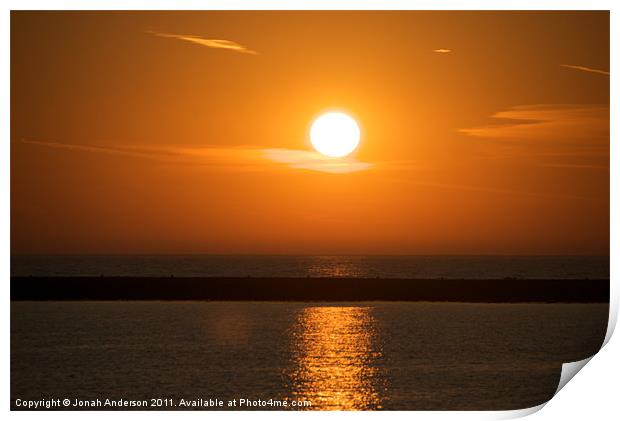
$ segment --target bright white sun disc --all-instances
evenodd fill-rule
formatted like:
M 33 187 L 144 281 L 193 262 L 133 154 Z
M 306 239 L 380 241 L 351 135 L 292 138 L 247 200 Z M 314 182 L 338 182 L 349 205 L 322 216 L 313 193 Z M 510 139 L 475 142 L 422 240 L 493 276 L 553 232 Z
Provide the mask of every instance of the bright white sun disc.
M 310 132 L 310 139 L 312 144 L 317 151 L 322 154 L 332 158 L 343 157 L 351 153 L 358 146 L 360 138 L 360 130 L 358 124 L 352 117 L 340 112 L 330 112 L 320 116 L 313 122 Z

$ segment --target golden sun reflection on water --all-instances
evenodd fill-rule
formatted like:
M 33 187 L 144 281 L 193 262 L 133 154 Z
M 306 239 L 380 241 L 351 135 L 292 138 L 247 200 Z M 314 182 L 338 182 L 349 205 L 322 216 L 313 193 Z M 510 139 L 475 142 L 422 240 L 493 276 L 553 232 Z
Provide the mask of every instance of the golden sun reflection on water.
M 295 366 L 291 374 L 293 394 L 296 399 L 304 399 L 312 401 L 312 409 L 331 410 L 357 410 L 381 408 L 382 386 L 376 362 L 382 355 L 377 339 L 376 323 L 372 315 L 372 307 L 309 307 L 300 312 L 298 319 L 298 328 L 294 335 L 294 352 Z
M 357 277 L 362 275 L 362 272 L 358 263 L 350 258 L 342 258 L 331 256 L 320 256 L 313 259 L 314 260 L 308 269 L 308 275 L 315 277 Z

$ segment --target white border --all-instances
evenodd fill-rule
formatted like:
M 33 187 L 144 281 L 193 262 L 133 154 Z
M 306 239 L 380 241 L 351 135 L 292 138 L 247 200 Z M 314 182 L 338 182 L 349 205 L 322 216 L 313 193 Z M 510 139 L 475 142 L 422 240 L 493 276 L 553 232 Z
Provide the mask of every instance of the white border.
M 189 0 L 123 0 L 60 0 L 10 0 L 3 3 L 0 46 L 4 64 L 1 68 L 3 105 L 0 109 L 0 129 L 3 133 L 0 156 L 3 162 L 0 177 L 0 189 L 3 205 L 0 209 L 0 268 L 4 281 L 0 294 L 4 308 L 2 320 L 3 338 L 9 338 L 10 326 L 9 286 L 10 272 L 10 128 L 10 105 L 10 10 L 139 10 L 144 9 L 167 10 L 232 10 L 241 9 L 264 10 L 280 9 L 297 10 L 323 9 L 398 10 L 611 10 L 611 92 L 616 94 L 611 97 L 611 139 L 615 140 L 617 134 L 618 50 L 618 1 L 592 0 L 588 1 L 514 0 L 491 1 L 479 0 L 462 1 L 452 0 L 439 1 L 367 0 L 299 0 L 295 1 L 273 0 L 230 0 L 211 1 Z M 615 340 L 591 360 L 585 373 L 580 374 L 581 379 L 572 382 L 556 397 L 552 399 L 545 410 L 537 413 L 535 417 L 549 419 L 581 419 L 585 416 L 609 420 L 611 414 L 617 414 L 616 376 L 620 371 L 617 357 L 619 346 Z M 249 413 L 231 412 L 212 413 L 196 412 L 148 412 L 148 418 L 157 419 L 183 417 L 216 417 L 220 419 L 233 419 L 245 415 L 261 420 L 306 417 L 382 417 L 386 415 L 398 419 L 408 419 L 412 416 L 422 419 L 505 419 L 527 415 L 541 408 L 517 411 L 461 412 L 372 412 L 350 413 L 284 412 L 255 412 Z M 605 343 L 608 343 L 616 323 L 618 310 L 617 280 L 620 274 L 618 255 L 620 234 L 618 219 L 611 218 L 611 279 L 612 295 L 609 326 Z M 612 140 L 610 160 L 611 192 L 611 215 L 620 215 L 620 172 L 617 167 L 620 162 L 620 150 Z M 2 348 L 2 408 L 9 411 L 10 348 L 7 340 Z M 77 412 L 11 412 L 9 416 L 19 419 L 28 419 L 42 415 L 51 419 L 81 419 L 86 414 Z M 89 412 L 87 416 L 94 419 L 107 419 L 113 414 L 102 412 Z M 112 416 L 129 419 L 134 413 L 124 412 Z M 134 414 L 142 416 L 146 413 Z

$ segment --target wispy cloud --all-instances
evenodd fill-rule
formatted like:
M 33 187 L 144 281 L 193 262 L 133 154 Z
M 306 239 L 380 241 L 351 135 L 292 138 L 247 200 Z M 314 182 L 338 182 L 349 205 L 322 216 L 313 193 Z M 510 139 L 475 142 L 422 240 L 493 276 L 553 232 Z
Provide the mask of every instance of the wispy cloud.
M 361 162 L 353 158 L 331 159 L 312 151 L 281 148 L 264 148 L 248 146 L 226 147 L 207 146 L 203 147 L 183 146 L 127 146 L 123 145 L 107 146 L 95 146 L 33 140 L 25 140 L 21 143 L 52 148 L 83 152 L 117 155 L 142 159 L 153 160 L 169 164 L 199 166 L 214 170 L 255 171 L 272 170 L 284 167 L 321 172 L 342 174 L 362 171 L 370 169 L 373 165 L 369 163 Z
M 152 31 L 148 31 L 146 32 L 157 36 L 167 38 L 172 38 L 193 43 L 210 48 L 223 49 L 245 54 L 258 54 L 257 52 L 233 41 L 218 39 L 208 39 L 195 35 L 185 35 L 164 33 Z
M 434 50 L 433 51 L 433 52 L 438 53 L 450 53 L 453 51 L 450 49 L 436 49 Z
M 263 153 L 266 158 L 272 161 L 282 163 L 294 168 L 305 169 L 324 172 L 335 173 L 348 173 L 366 170 L 371 168 L 373 164 L 358 161 L 353 158 L 328 158 L 316 152 L 311 151 L 271 148 L 273 149 L 263 149 Z
M 140 158 L 151 159 L 158 158 L 154 154 L 141 150 L 137 149 L 108 146 L 99 146 L 85 145 L 71 144 L 59 142 L 20 139 L 22 143 L 26 144 L 42 146 L 57 149 L 62 149 L 86 152 L 119 155 Z
M 560 67 L 562 67 L 581 71 L 600 74 L 606 75 L 610 75 L 610 72 L 608 71 L 601 70 L 588 67 L 584 66 L 565 64 L 560 64 Z
M 460 129 L 459 132 L 472 136 L 500 139 L 515 139 L 520 140 L 539 139 L 596 139 L 608 137 L 609 133 L 609 107 L 601 105 L 544 104 L 540 105 L 517 106 L 505 111 L 501 111 L 491 115 L 492 119 L 503 121 L 499 123 L 471 128 Z
M 478 144 L 479 150 L 485 155 L 497 158 L 524 159 L 534 159 L 537 165 L 560 168 L 584 169 L 609 169 L 609 107 L 605 105 L 590 105 L 586 104 L 574 105 L 535 105 L 514 107 L 508 110 L 495 113 L 490 117 L 499 123 L 458 130 L 462 133 L 485 141 Z
M 574 169 L 598 170 L 605 171 L 609 171 L 609 167 L 605 165 L 598 165 L 578 164 L 542 164 L 543 166 L 555 168 Z

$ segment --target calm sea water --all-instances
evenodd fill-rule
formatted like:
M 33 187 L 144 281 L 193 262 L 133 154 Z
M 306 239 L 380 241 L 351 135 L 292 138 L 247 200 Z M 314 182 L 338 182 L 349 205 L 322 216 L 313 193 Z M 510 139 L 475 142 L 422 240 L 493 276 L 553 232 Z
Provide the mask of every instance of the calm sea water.
M 530 257 L 524 256 L 226 256 L 194 255 L 172 256 L 168 255 L 148 256 L 100 256 L 11 256 L 11 275 L 16 276 L 173 276 L 290 277 L 356 277 L 373 278 L 377 277 L 430 279 L 435 278 L 488 279 L 519 278 L 594 279 L 609 279 L 609 257 L 571 256 Z
M 93 399 L 172 399 L 175 404 L 184 399 L 310 400 L 312 409 L 513 409 L 531 407 L 551 398 L 558 384 L 562 362 L 580 360 L 598 351 L 606 331 L 608 305 L 597 304 L 344 303 L 332 304 L 239 302 L 11 302 L 11 397 L 13 409 L 16 399 L 66 398 Z

